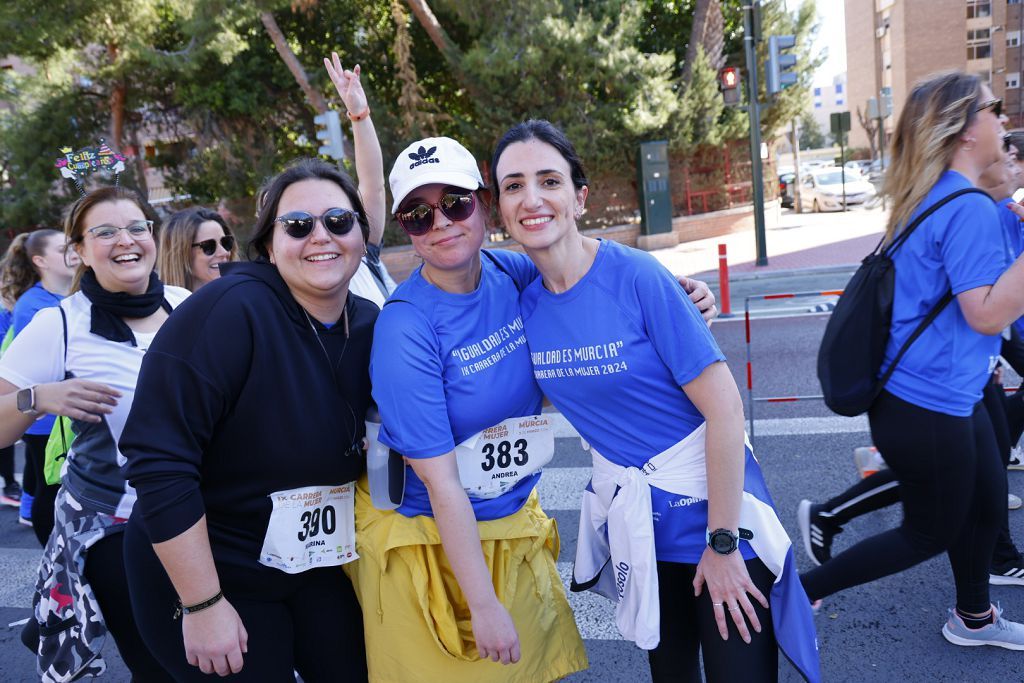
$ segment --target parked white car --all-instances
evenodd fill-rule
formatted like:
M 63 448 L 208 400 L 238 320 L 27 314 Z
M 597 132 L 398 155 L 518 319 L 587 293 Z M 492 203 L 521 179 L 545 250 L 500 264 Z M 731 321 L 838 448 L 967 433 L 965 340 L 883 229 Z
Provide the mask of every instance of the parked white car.
M 815 212 L 842 210 L 844 190 L 843 185 L 843 171 L 839 168 L 832 167 L 814 171 L 801 177 L 801 206 L 804 211 L 811 210 Z M 847 169 L 845 173 L 845 193 L 847 206 L 862 204 L 876 196 L 876 188 L 855 170 Z

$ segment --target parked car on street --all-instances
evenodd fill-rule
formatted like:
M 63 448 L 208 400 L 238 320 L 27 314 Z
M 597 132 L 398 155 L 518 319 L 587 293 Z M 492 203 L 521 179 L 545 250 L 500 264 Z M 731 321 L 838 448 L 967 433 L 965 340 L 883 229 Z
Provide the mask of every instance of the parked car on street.
M 844 193 L 842 169 L 832 167 L 811 172 L 801 178 L 801 210 L 811 210 L 815 212 L 842 210 Z M 847 206 L 862 204 L 876 196 L 876 188 L 858 172 L 853 170 L 845 170 L 845 193 Z
M 859 160 L 853 160 L 847 161 L 843 166 L 849 170 L 854 170 L 865 176 L 869 171 L 872 161 L 868 159 L 861 159 Z
M 793 186 L 796 176 L 793 171 L 780 173 L 779 178 L 779 194 L 782 208 L 794 208 L 794 198 L 795 194 Z

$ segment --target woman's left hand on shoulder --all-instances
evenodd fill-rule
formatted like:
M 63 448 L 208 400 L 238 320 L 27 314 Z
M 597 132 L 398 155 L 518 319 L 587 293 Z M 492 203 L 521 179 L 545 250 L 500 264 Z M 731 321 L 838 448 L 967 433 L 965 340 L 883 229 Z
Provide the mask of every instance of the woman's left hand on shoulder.
M 755 632 L 761 633 L 761 626 L 751 601 L 751 597 L 767 609 L 769 605 L 767 599 L 754 584 L 749 575 L 742 555 L 738 550 L 726 555 L 722 555 L 706 547 L 698 565 L 693 583 L 696 597 L 701 595 L 705 583 L 712 603 L 714 615 L 722 640 L 728 640 L 728 618 L 732 619 L 742 639 L 747 643 L 752 642 L 747 622 L 748 619 Z
M 714 294 L 706 283 L 702 281 L 689 278 L 679 275 L 678 280 L 680 284 L 687 293 L 690 299 L 696 306 L 701 313 L 705 321 L 710 324 L 713 319 L 718 316 L 718 311 Z

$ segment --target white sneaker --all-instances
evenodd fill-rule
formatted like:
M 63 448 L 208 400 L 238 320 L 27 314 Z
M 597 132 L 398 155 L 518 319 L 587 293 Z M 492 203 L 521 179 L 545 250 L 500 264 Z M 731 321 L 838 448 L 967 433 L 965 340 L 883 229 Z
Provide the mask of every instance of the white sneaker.
M 973 646 L 990 645 L 1013 650 L 1024 650 L 1024 625 L 1003 619 L 1001 608 L 997 605 L 994 609 L 995 622 L 978 629 L 967 628 L 962 619 L 957 615 L 953 609 L 949 610 L 950 617 L 942 629 L 942 635 L 951 643 L 963 646 Z
M 1014 470 L 1024 470 L 1024 449 L 1017 447 L 1012 447 L 1007 469 Z
M 1016 510 L 1021 508 L 1024 503 L 1020 497 L 1014 494 L 1010 493 L 1008 496 L 1008 510 Z

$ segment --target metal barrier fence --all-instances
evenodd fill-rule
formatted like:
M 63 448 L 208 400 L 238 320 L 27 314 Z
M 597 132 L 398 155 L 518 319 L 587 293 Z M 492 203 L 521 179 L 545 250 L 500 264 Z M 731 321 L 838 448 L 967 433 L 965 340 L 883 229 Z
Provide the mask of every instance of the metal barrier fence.
M 750 302 L 825 296 L 840 296 L 844 290 L 826 290 L 824 291 L 810 291 L 753 295 L 745 297 L 744 308 L 745 333 L 746 341 L 746 368 L 748 399 L 749 436 L 752 441 L 754 437 L 754 406 L 756 402 L 773 403 L 788 403 L 809 400 L 820 400 L 824 397 L 819 394 L 815 395 L 779 396 L 755 397 L 753 393 L 753 382 L 751 344 L 751 333 Z
M 789 403 L 810 400 L 823 400 L 824 396 L 820 394 L 808 395 L 755 397 L 753 393 L 753 376 L 752 369 L 751 336 L 750 301 L 761 301 L 826 296 L 841 296 L 844 290 L 826 290 L 822 291 L 808 291 L 788 293 L 778 293 L 746 296 L 744 304 L 744 313 L 746 348 L 746 367 L 748 402 L 749 437 L 752 441 L 754 437 L 754 403 Z M 1009 394 L 1020 390 L 1021 386 L 1004 387 L 1004 392 Z M 820 312 L 806 313 L 806 315 L 816 315 Z

